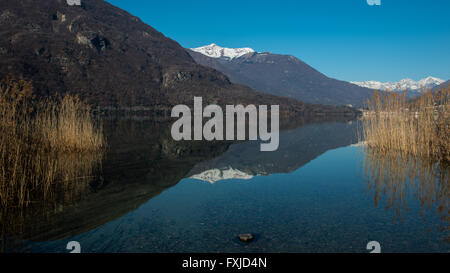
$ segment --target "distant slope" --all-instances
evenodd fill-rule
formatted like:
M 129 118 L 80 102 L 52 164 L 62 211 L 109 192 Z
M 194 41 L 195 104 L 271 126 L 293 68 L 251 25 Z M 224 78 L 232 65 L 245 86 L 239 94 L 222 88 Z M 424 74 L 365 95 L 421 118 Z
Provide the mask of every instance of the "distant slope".
M 433 88 L 432 91 L 440 90 L 442 88 L 448 88 L 450 85 L 450 80 L 447 80 L 447 81 Z
M 397 82 L 381 82 L 375 81 L 351 82 L 352 83 L 360 86 L 378 90 L 386 91 L 399 92 L 404 92 L 406 89 L 406 96 L 410 98 L 419 96 L 425 92 L 429 89 L 433 89 L 434 87 L 438 86 L 444 82 L 444 81 L 438 78 L 432 77 L 430 76 L 425 78 L 418 81 L 415 81 L 411 79 L 403 79 Z
M 210 57 L 198 52 L 188 49 L 189 53 L 198 64 L 214 68 L 226 74 L 232 82 L 247 85 L 258 91 L 276 95 L 294 98 L 311 103 L 334 105 L 344 105 L 351 104 L 355 106 L 361 106 L 373 94 L 373 90 L 365 88 L 343 81 L 332 79 L 326 76 L 300 60 L 292 56 L 267 53 L 260 53 L 252 52 L 237 58 L 216 58 Z
M 168 107 L 178 104 L 193 104 L 193 96 L 203 96 L 204 103 L 231 104 L 279 104 L 284 112 L 296 113 L 337 112 L 354 114 L 355 112 L 347 108 L 333 108 L 312 105 L 293 100 L 258 93 L 247 87 L 230 83 L 229 79 L 223 74 L 215 70 L 198 65 L 178 43 L 168 38 L 136 17 L 102 0 L 83 0 L 81 6 L 69 6 L 65 0 L 24 0 L 18 1 L 0 0 L 0 78 L 10 75 L 17 77 L 22 76 L 33 83 L 36 96 L 46 96 L 58 93 L 75 93 L 95 105 L 116 107 L 131 106 L 157 106 Z
M 388 90 L 398 92 L 403 92 L 404 90 L 415 91 L 419 92 L 439 85 L 443 83 L 444 81 L 438 78 L 433 77 L 429 76 L 429 77 L 422 79 L 418 81 L 415 81 L 411 79 L 403 79 L 397 82 L 384 82 L 372 81 L 354 82 L 350 82 L 360 86 L 378 90 Z

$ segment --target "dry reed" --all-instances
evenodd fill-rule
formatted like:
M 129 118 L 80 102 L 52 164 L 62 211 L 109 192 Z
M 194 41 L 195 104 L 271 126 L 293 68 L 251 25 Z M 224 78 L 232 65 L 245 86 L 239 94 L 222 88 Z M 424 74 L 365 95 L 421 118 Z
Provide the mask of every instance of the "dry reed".
M 401 210 L 408 210 L 407 196 L 412 193 L 420 202 L 423 208 L 430 209 L 435 205 L 444 225 L 440 228 L 444 233 L 448 231 L 449 211 L 449 190 L 450 134 L 450 88 L 447 87 L 435 92 L 429 91 L 413 101 L 406 98 L 406 93 L 390 93 L 383 95 L 376 92 L 374 96 L 368 103 L 368 110 L 363 114 L 360 141 L 365 141 L 364 152 L 364 172 L 369 188 L 374 194 L 374 199 L 376 206 L 382 198 L 386 198 L 387 208 L 393 208 L 400 219 Z M 449 241 L 448 235 L 444 235 L 444 240 Z
M 26 206 L 35 201 L 43 201 L 49 199 L 49 194 L 53 192 L 56 186 L 67 185 L 79 179 L 79 172 L 70 168 L 62 168 L 60 159 L 68 154 L 101 154 L 105 143 L 100 124 L 94 120 L 88 106 L 75 97 L 68 95 L 62 98 L 58 98 L 36 101 L 32 94 L 32 84 L 22 79 L 5 78 L 0 84 L 0 203 L 2 207 L 21 207 Z
M 450 240 L 449 233 L 450 210 L 449 198 L 450 190 L 449 186 L 450 170 L 445 164 L 437 164 L 427 159 L 422 160 L 411 156 L 406 156 L 399 153 L 383 153 L 366 146 L 362 146 L 363 154 L 364 177 L 368 186 L 368 189 L 373 195 L 375 206 L 378 206 L 383 199 L 386 204 L 386 209 L 393 209 L 397 219 L 403 219 L 402 214 L 409 210 L 408 203 L 408 198 L 413 197 L 419 201 L 422 209 L 428 210 L 433 209 L 440 215 L 441 221 L 436 228 L 442 232 L 444 242 Z
M 434 92 L 429 91 L 414 101 L 409 101 L 406 97 L 406 93 L 399 94 L 393 93 L 381 95 L 376 91 L 373 98 L 368 103 L 368 111 L 364 112 L 363 121 L 362 136 L 369 147 L 377 150 L 382 153 L 399 152 L 405 155 L 417 156 L 423 158 L 428 158 L 434 161 L 441 162 L 450 162 L 450 87 Z

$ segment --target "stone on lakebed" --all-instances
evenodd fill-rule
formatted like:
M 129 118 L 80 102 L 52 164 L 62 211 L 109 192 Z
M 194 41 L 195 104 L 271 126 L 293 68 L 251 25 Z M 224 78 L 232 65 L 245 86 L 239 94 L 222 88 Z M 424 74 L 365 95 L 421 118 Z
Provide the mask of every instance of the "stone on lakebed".
M 248 233 L 249 234 L 239 234 L 238 237 L 241 242 L 245 242 L 246 243 L 253 241 L 254 237 L 253 235 Z

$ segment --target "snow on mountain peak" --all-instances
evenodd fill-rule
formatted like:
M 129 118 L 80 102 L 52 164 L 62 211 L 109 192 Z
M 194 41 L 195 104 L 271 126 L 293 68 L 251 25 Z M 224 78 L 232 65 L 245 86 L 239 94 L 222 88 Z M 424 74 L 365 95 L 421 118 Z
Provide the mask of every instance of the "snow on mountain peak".
M 255 52 L 253 49 L 249 48 L 226 48 L 216 45 L 218 44 L 213 43 L 209 45 L 196 48 L 191 48 L 191 50 L 213 58 L 224 58 L 232 60 L 230 59 L 238 58 L 246 54 Z
M 435 84 L 437 83 L 437 85 L 442 84 L 444 81 L 438 78 L 437 78 L 430 76 L 428 77 L 423 79 L 418 82 L 420 85 L 424 85 Z
M 381 82 L 370 80 L 372 81 L 354 82 L 356 81 L 350 82 L 363 87 L 380 90 L 400 91 L 404 91 L 405 89 L 415 91 L 420 91 L 424 89 L 432 88 L 443 83 L 444 80 L 435 77 L 429 76 L 429 77 L 422 79 L 417 82 L 409 78 L 403 79 L 397 82 Z
M 199 174 L 193 175 L 190 177 L 192 178 L 205 181 L 212 183 L 222 180 L 234 179 L 238 179 L 247 180 L 253 178 L 253 175 L 248 174 L 242 171 L 230 167 L 227 169 L 216 169 L 218 168 L 207 170 Z

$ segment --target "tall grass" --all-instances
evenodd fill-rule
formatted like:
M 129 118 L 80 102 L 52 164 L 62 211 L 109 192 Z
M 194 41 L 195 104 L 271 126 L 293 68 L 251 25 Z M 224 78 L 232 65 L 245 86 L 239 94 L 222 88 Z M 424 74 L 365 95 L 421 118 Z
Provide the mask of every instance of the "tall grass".
M 383 153 L 398 152 L 404 155 L 417 156 L 423 158 L 428 158 L 434 161 L 443 162 L 450 162 L 450 88 L 446 88 L 434 93 L 430 91 L 413 101 L 408 100 L 405 93 L 400 94 L 392 93 L 385 95 L 381 95 L 376 92 L 374 96 L 368 103 L 368 111 L 364 113 L 363 120 L 362 136 L 369 147 L 375 149 L 379 152 Z
M 39 130 L 40 136 L 48 141 L 49 150 L 55 150 L 69 152 L 94 151 L 99 149 L 104 146 L 104 141 L 102 129 L 96 123 L 90 113 L 90 109 L 88 105 L 82 102 L 76 97 L 68 95 L 62 98 L 55 103 L 50 100 L 41 103 L 34 121 L 34 127 Z
M 423 208 L 429 209 L 435 206 L 441 217 L 443 226 L 437 227 L 444 232 L 444 241 L 449 241 L 448 233 L 449 209 L 449 183 L 450 171 L 448 167 L 450 162 L 450 88 L 445 88 L 434 92 L 428 91 L 420 97 L 413 100 L 406 98 L 406 93 L 389 93 L 382 95 L 376 92 L 374 96 L 368 103 L 368 110 L 364 112 L 362 120 L 362 133 L 360 137 L 360 141 L 364 140 L 367 145 L 363 146 L 364 164 L 364 175 L 370 190 L 374 193 L 374 199 L 376 206 L 382 199 L 386 200 L 387 208 L 393 208 L 400 219 L 401 212 L 408 209 L 407 197 L 413 194 L 420 202 Z
M 55 98 L 43 100 L 36 100 L 32 94 L 32 85 L 22 79 L 5 78 L 0 84 L 0 204 L 4 207 L 21 207 L 29 205 L 33 202 L 47 200 L 54 187 L 70 184 L 79 179 L 79 172 L 61 166 L 61 158 L 71 154 L 101 154 L 105 143 L 101 126 L 92 117 L 88 106 L 75 97 L 68 95 L 62 98 Z

